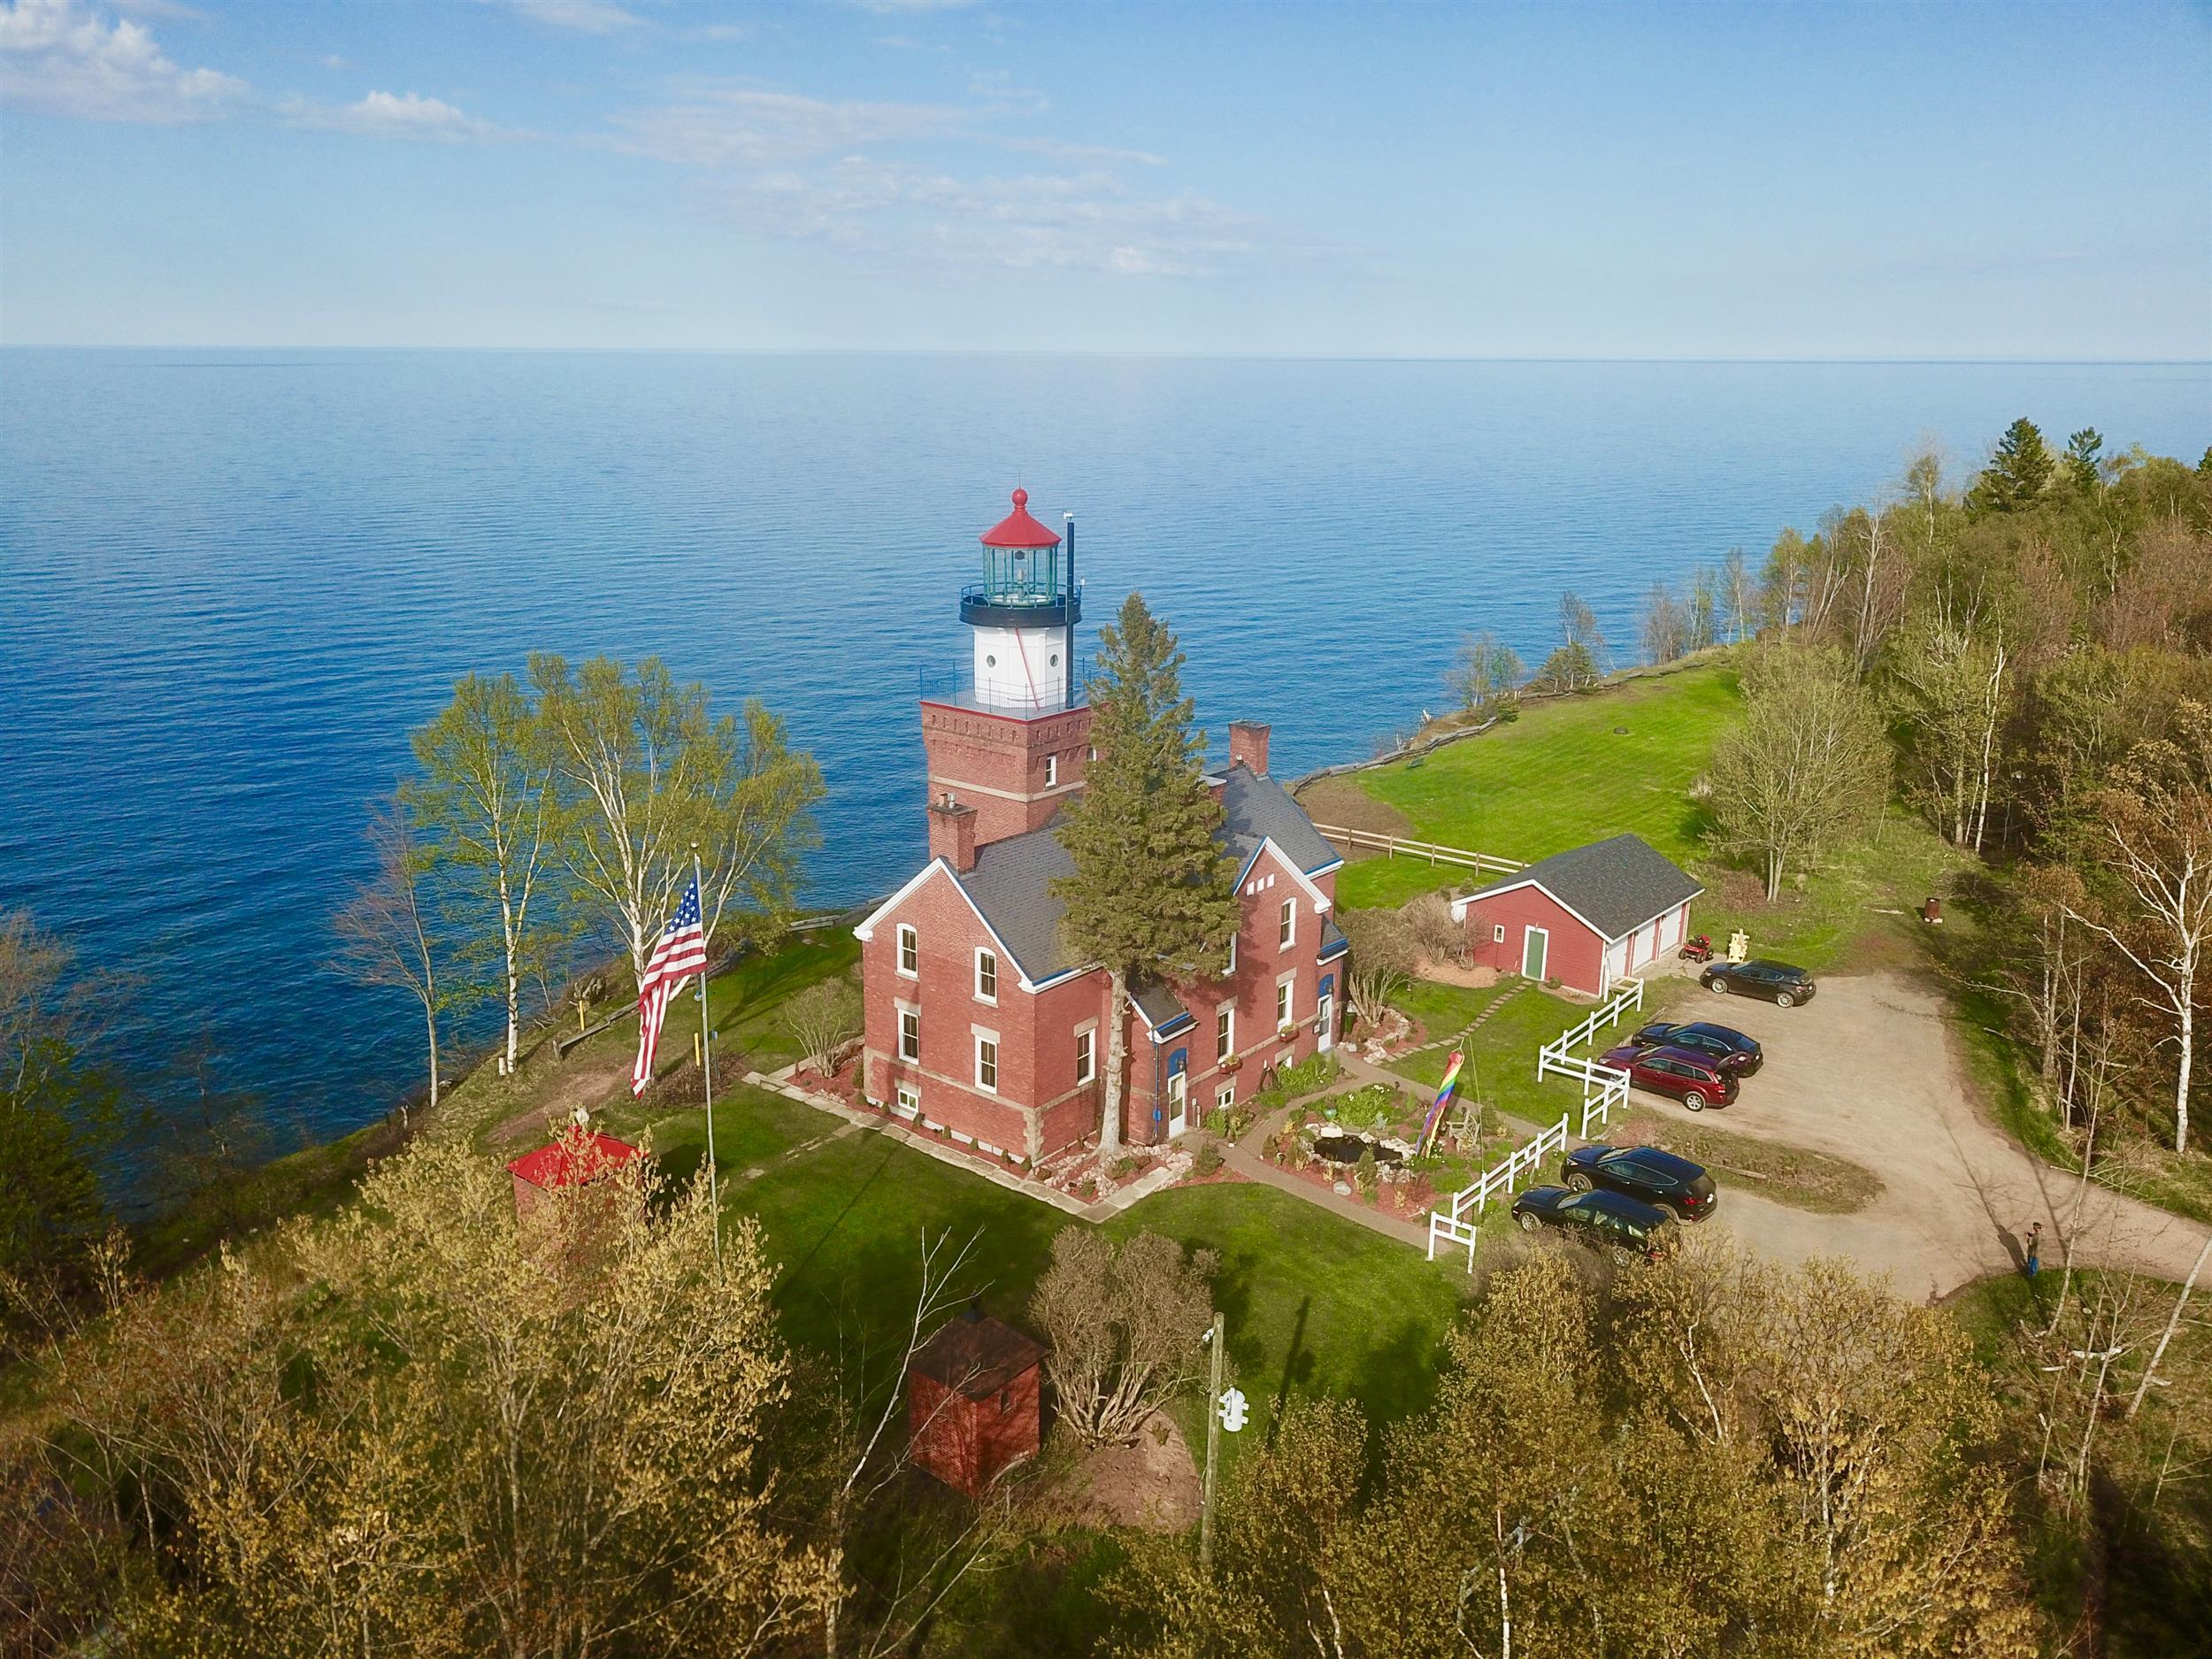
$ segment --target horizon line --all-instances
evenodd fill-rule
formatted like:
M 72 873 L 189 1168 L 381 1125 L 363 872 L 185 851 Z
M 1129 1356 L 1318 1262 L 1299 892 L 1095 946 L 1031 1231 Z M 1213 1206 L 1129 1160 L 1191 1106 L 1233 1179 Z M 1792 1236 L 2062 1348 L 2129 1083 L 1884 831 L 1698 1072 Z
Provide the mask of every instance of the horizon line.
M 2212 369 L 2212 356 L 2192 357 L 1817 356 L 1630 356 L 1539 354 L 1532 355 L 1193 351 L 1060 348 L 831 346 L 680 346 L 520 344 L 252 344 L 215 342 L 177 344 L 0 341 L 0 351 L 317 353 L 472 353 L 662 356 L 832 356 L 1132 358 L 1170 361 L 1776 366 L 1809 365 L 2155 366 Z

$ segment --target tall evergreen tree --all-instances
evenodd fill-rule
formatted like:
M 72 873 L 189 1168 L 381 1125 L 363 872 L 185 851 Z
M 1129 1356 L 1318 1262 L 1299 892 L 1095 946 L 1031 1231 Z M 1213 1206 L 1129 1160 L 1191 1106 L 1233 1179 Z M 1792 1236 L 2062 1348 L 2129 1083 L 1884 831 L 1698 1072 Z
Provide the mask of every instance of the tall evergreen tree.
M 2011 424 L 1967 499 L 1969 509 L 1978 513 L 2010 513 L 2032 506 L 2050 483 L 2058 464 L 2037 426 L 2024 417 Z
M 2065 458 L 2067 475 L 2075 490 L 2083 496 L 2093 499 L 2101 493 L 2103 480 L 2100 463 L 2103 440 L 2094 427 L 2085 427 L 2070 435 Z
M 1069 944 L 1108 970 L 1112 985 L 1101 1152 L 1110 1153 L 1120 1146 L 1131 984 L 1141 977 L 1170 979 L 1223 972 L 1239 919 L 1233 863 L 1220 838 L 1224 810 L 1201 780 L 1204 739 L 1193 729 L 1194 706 L 1179 687 L 1184 656 L 1172 632 L 1132 592 L 1114 625 L 1101 629 L 1097 672 L 1089 685 L 1097 758 L 1087 766 L 1084 790 L 1064 810 L 1058 836 L 1073 861 L 1075 873 L 1055 883 Z

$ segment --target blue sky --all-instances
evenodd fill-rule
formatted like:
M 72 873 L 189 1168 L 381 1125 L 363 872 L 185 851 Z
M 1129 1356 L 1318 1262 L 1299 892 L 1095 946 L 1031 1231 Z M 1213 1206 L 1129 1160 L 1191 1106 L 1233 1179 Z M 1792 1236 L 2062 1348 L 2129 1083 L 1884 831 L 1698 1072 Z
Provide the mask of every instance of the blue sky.
M 910 0 L 753 5 L 626 0 L 234 4 L 227 0 L 0 0 L 0 341 L 7 343 L 932 349 L 1443 357 L 2191 358 L 2212 357 L 2212 12 L 2202 5 L 1041 5 Z

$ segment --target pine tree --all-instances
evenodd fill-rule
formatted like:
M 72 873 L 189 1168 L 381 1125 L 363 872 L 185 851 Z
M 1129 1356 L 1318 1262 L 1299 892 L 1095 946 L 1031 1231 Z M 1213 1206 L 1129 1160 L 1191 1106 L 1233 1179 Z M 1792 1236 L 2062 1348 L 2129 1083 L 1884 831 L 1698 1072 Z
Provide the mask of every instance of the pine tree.
M 1978 513 L 2008 513 L 2032 506 L 2049 485 L 2057 464 L 2038 427 L 2024 417 L 2013 422 L 1966 500 L 1969 509 Z
M 2102 483 L 2100 459 L 2103 442 L 2101 434 L 2093 427 L 2085 427 L 2070 435 L 2065 457 L 2067 476 L 2074 489 L 2083 496 L 2093 499 L 2101 493 Z
M 1111 995 L 1101 1151 L 1110 1156 L 1120 1144 L 1131 983 L 1140 978 L 1173 979 L 1223 972 L 1239 918 L 1232 862 L 1220 838 L 1224 810 L 1202 781 L 1202 738 L 1193 731 L 1194 706 L 1180 689 L 1181 650 L 1171 633 L 1133 592 L 1121 608 L 1118 625 L 1101 629 L 1097 673 L 1090 686 L 1096 758 L 1087 768 L 1085 788 L 1064 812 L 1059 835 L 1076 868 L 1053 887 L 1066 908 L 1063 926 L 1070 946 L 1109 972 Z

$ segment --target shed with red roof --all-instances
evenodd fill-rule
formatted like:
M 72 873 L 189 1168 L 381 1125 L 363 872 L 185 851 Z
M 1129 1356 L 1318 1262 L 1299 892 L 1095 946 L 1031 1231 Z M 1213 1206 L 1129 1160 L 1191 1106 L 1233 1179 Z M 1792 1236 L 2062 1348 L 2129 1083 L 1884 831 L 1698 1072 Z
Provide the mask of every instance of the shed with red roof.
M 595 1132 L 567 1136 L 511 1160 L 506 1166 L 512 1179 L 517 1215 L 526 1215 L 549 1190 L 597 1181 L 641 1156 L 639 1148 L 612 1136 Z

